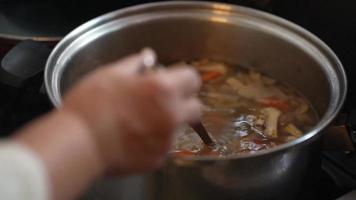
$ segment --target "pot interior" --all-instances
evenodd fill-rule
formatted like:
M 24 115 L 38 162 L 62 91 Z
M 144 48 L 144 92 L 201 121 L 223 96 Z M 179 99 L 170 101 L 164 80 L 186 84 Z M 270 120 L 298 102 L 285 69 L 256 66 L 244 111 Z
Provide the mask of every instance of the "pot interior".
M 267 31 L 245 24 L 232 24 L 221 21 L 215 21 L 208 18 L 198 19 L 186 16 L 171 18 L 162 18 L 131 25 L 108 33 L 86 44 L 69 60 L 61 77 L 60 85 L 63 95 L 71 85 L 86 73 L 103 64 L 111 62 L 124 56 L 137 51 L 146 46 L 151 47 L 157 51 L 160 62 L 167 64 L 183 60 L 191 60 L 205 58 L 255 68 L 277 79 L 288 83 L 299 89 L 312 103 L 321 116 L 329 106 L 330 92 L 329 80 L 319 62 L 306 52 L 303 46 L 297 46 L 286 39 Z

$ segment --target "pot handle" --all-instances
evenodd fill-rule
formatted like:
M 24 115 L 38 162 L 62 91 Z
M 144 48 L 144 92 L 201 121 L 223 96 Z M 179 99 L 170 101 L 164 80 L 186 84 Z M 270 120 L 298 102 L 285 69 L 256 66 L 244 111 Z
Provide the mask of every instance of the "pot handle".
M 352 110 L 346 113 L 343 113 L 339 114 L 332 124 L 325 130 L 325 134 L 323 138 L 323 149 L 326 150 L 333 150 L 349 152 L 355 152 L 356 150 L 356 109 L 352 109 Z
M 352 109 L 348 114 L 346 121 L 346 127 L 349 134 L 350 138 L 354 145 L 355 143 L 356 145 L 356 109 Z
M 4 57 L 1 62 L 1 68 L 0 81 L 8 85 L 19 88 L 25 86 L 26 82 L 30 80 L 34 77 L 41 76 L 44 69 L 46 61 L 51 51 L 51 50 L 48 46 L 41 42 L 37 42 L 32 40 L 26 40 L 19 43 L 8 52 Z

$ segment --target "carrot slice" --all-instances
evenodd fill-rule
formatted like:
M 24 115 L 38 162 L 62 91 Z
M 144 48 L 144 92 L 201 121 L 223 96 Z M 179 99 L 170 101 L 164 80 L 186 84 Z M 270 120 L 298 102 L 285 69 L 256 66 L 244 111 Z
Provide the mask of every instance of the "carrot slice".
M 264 106 L 269 107 L 273 107 L 279 109 L 283 111 L 285 111 L 289 109 L 289 104 L 287 100 L 284 100 L 273 97 L 269 97 L 262 99 L 258 100 L 259 103 Z
M 215 71 L 211 71 L 207 72 L 203 74 L 202 75 L 202 79 L 203 81 L 207 81 L 215 79 L 223 75 L 222 74 L 222 73 Z
M 258 138 L 254 138 L 253 141 L 254 143 L 259 145 L 264 144 L 262 140 Z

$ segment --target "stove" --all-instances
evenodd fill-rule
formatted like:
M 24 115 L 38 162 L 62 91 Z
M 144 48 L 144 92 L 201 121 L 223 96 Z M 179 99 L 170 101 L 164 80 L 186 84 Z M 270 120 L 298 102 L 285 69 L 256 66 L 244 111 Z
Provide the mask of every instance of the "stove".
M 356 48 L 356 1 L 350 0 L 341 1 L 323 0 L 248 0 L 227 0 L 226 2 L 248 6 L 269 12 L 283 17 L 300 25 L 318 36 L 332 48 L 343 63 L 349 79 L 349 92 L 340 118 L 340 122 L 350 121 L 353 125 L 356 118 L 356 107 L 353 103 L 356 99 Z M 343 200 L 356 199 L 356 155 L 353 137 L 349 137 L 349 133 L 344 123 L 340 123 L 327 133 L 324 139 L 324 148 L 321 159 L 323 163 L 317 173 L 307 174 L 313 180 L 303 184 L 298 199 L 302 200 L 319 199 L 327 200 L 338 199 Z M 5 70 L 0 69 L 0 90 L 1 94 L 0 103 L 0 137 L 5 138 L 11 135 L 14 131 L 33 119 L 49 111 L 52 107 L 45 93 L 41 89 L 43 83 L 42 72 L 27 80 L 23 80 L 18 84 L 9 83 L 6 79 L 10 76 Z M 151 175 L 141 175 L 118 180 L 114 179 L 97 182 L 84 196 L 83 199 L 128 199 L 139 200 L 144 199 L 153 194 L 146 189 L 152 186 Z M 0 30 L 0 58 L 1 60 L 13 45 L 20 41 L 1 37 L 1 28 Z M 127 1 L 122 1 L 122 6 L 130 5 Z M 0 7 L 8 2 L 0 0 Z M 107 8 L 101 9 L 106 12 L 112 10 Z M 0 8 L 0 27 L 2 14 Z M 53 42 L 47 46 L 52 49 Z M 110 8 L 119 8 L 119 4 Z M 136 4 L 144 1 L 135 1 Z

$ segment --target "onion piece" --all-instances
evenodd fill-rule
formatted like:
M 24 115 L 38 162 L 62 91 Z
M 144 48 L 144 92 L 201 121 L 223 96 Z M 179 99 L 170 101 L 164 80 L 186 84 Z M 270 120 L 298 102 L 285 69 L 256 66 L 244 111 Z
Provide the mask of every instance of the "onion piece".
M 265 133 L 267 136 L 275 138 L 278 137 L 278 133 L 277 129 L 278 125 L 278 121 L 281 114 L 281 111 L 275 108 L 271 107 L 268 107 L 260 110 L 265 115 L 266 115 L 265 129 Z
M 198 63 L 193 63 L 193 66 L 196 66 L 199 71 L 204 72 L 209 72 L 211 71 L 218 72 L 223 75 L 225 75 L 227 71 L 226 67 L 227 66 L 221 63 L 209 62 L 211 63 L 209 63 L 202 65 Z
M 298 99 L 298 103 L 299 105 L 296 110 L 297 111 L 295 111 L 297 115 L 305 114 L 309 109 L 309 107 L 302 99 Z
M 263 82 L 254 81 L 250 79 L 245 83 L 242 81 L 236 78 L 231 78 L 231 77 L 226 80 L 227 84 L 241 96 L 247 98 L 257 101 L 260 99 L 267 98 L 273 96 L 280 99 L 284 99 L 288 98 L 286 96 L 281 90 L 274 86 L 267 86 L 262 83 Z
M 298 129 L 294 124 L 290 123 L 286 126 L 285 126 L 283 130 L 292 135 L 293 136 L 298 137 L 302 136 L 303 132 Z

